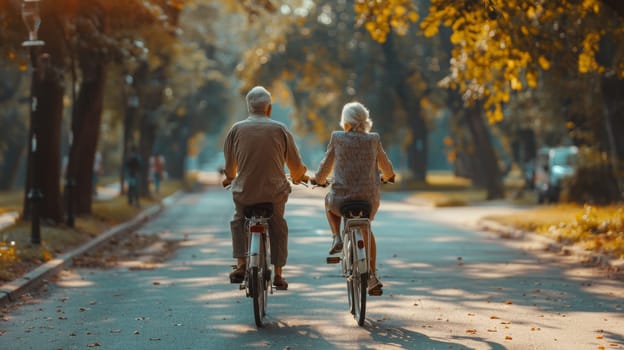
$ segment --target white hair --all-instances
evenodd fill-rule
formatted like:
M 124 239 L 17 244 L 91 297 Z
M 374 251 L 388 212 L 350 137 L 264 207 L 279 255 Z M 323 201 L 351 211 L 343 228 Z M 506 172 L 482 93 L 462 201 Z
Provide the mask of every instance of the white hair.
M 367 133 L 371 130 L 373 123 L 369 116 L 369 112 L 368 109 L 358 102 L 351 102 L 344 105 L 341 116 L 340 126 L 345 130 L 349 129 L 358 132 L 363 132 Z
M 247 93 L 246 98 L 247 105 L 249 113 L 264 113 L 269 105 L 271 105 L 271 95 L 268 90 L 261 86 L 255 86 Z

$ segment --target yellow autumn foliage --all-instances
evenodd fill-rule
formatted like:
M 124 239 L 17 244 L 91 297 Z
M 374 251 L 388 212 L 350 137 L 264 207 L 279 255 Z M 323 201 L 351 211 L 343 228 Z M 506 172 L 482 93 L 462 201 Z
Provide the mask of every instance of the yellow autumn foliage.
M 370 34 L 372 39 L 381 43 L 385 42 L 388 34 L 393 31 L 400 35 L 405 34 L 408 28 L 410 23 L 415 23 L 420 18 L 411 0 L 399 0 L 375 1 L 357 0 L 354 5 L 358 24 L 363 26 Z
M 553 65 L 552 59 L 563 54 L 567 50 L 577 57 L 579 73 L 602 73 L 606 70 L 596 60 L 600 40 L 606 34 L 601 17 L 606 15 L 600 0 L 584 0 L 577 2 L 562 0 L 531 2 L 520 0 L 495 0 L 467 2 L 460 2 L 449 0 L 431 0 L 429 9 L 419 26 L 425 38 L 438 35 L 442 26 L 452 29 L 450 40 L 453 46 L 449 75 L 439 84 L 449 88 L 457 88 L 468 102 L 483 100 L 488 107 L 487 113 L 490 120 L 494 121 L 503 119 L 503 106 L 514 92 L 537 87 L 539 83 L 539 71 L 549 71 Z M 376 41 L 384 42 L 388 33 L 394 28 L 401 28 L 418 19 L 417 9 L 407 0 L 372 1 L 358 0 L 354 6 L 358 20 Z M 618 76 L 624 77 L 624 62 L 616 66 Z M 611 32 L 624 41 L 624 30 L 615 30 Z M 575 26 L 582 27 L 580 33 Z M 569 43 L 574 39 L 578 44 Z

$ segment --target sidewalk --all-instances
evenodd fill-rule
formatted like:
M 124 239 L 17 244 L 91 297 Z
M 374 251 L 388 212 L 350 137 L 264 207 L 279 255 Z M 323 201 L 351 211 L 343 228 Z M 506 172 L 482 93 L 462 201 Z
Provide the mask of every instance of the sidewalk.
M 0 214 L 0 230 L 1 230 L 11 225 L 13 225 L 19 216 L 19 213 L 15 211 L 11 212 L 7 212 L 2 214 Z
M 63 269 L 71 266 L 73 262 L 74 258 L 97 248 L 111 239 L 115 237 L 135 230 L 149 220 L 157 215 L 165 208 L 173 203 L 179 195 L 179 193 L 176 193 L 163 199 L 160 203 L 147 208 L 140 213 L 133 219 L 112 228 L 99 235 L 92 240 L 73 250 L 64 254 L 60 255 L 13 281 L 0 285 L 0 306 L 17 300 L 23 294 L 45 283 L 47 279 L 56 274 Z M 98 198 L 103 200 L 117 196 L 119 192 L 119 183 L 98 188 Z M 2 219 L 9 218 L 11 213 L 6 213 L 0 217 Z M 12 220 L 8 225 L 13 224 Z

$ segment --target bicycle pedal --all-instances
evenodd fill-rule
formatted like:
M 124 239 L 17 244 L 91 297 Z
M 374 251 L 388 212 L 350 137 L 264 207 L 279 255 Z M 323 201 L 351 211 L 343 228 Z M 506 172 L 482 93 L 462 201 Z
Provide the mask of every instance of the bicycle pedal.
M 327 260 L 327 264 L 336 264 L 340 262 L 342 258 L 338 257 L 330 256 L 332 257 L 327 257 L 326 262 Z

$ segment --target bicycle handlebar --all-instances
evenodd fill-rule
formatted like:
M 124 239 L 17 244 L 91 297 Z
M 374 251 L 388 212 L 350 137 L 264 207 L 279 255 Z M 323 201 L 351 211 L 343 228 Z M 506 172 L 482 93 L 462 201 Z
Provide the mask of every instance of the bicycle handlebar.
M 316 180 L 315 178 L 310 178 L 310 183 L 315 186 L 320 187 L 326 187 L 328 186 L 333 182 L 329 180 L 326 180 L 326 182 L 322 184 L 319 184 Z M 383 178 L 381 178 L 381 183 L 384 184 L 393 184 L 395 183 L 394 178 L 393 178 L 389 180 L 383 180 Z

